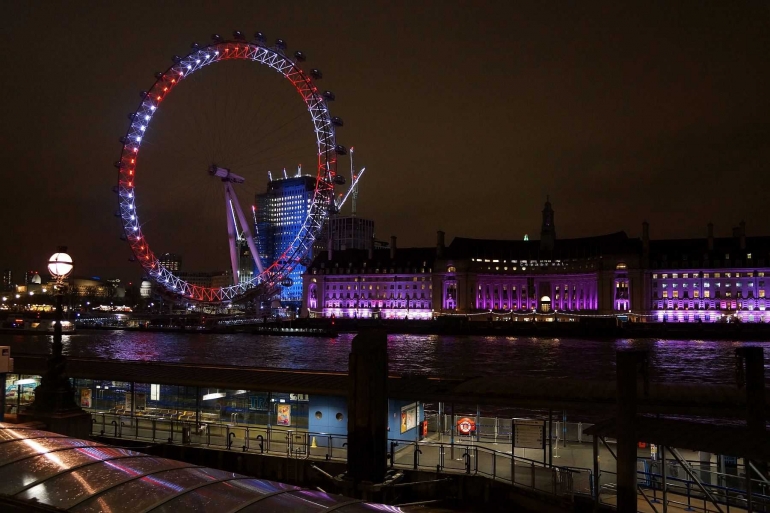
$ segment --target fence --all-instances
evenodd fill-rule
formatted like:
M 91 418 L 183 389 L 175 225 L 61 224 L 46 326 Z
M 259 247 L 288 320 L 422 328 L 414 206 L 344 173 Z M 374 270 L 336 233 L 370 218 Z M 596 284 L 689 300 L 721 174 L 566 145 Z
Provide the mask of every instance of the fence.
M 92 416 L 92 433 L 120 438 L 197 445 L 307 459 L 347 460 L 347 437 L 343 436 L 274 427 L 217 423 L 131 416 L 93 412 Z M 548 466 L 543 463 L 477 445 L 428 442 L 407 442 L 400 440 L 389 440 L 389 463 L 391 467 L 430 471 L 479 475 L 554 495 L 590 494 L 592 479 L 590 469 Z

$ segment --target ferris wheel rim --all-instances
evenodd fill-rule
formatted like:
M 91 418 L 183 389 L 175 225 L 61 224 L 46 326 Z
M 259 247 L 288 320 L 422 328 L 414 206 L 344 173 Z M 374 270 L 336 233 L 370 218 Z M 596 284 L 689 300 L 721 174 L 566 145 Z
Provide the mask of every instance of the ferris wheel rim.
M 278 287 L 311 248 L 325 221 L 334 196 L 334 179 L 337 163 L 335 126 L 324 95 L 315 85 L 311 76 L 304 72 L 296 62 L 284 54 L 282 47 L 270 47 L 261 42 L 248 42 L 240 40 L 220 40 L 204 47 L 197 47 L 184 57 L 174 56 L 174 64 L 161 73 L 156 73 L 156 80 L 148 91 L 144 92 L 138 108 L 131 114 L 128 130 L 122 139 L 121 159 L 115 164 L 118 169 L 118 191 L 119 212 L 125 236 L 134 255 L 152 280 L 167 291 L 192 301 L 207 302 L 222 302 L 231 301 L 260 290 L 269 292 Z M 260 273 L 235 285 L 223 287 L 203 287 L 187 282 L 162 265 L 151 249 L 142 231 L 136 207 L 136 188 L 135 181 L 138 158 L 143 136 L 160 105 L 174 88 L 189 76 L 209 65 L 229 60 L 249 60 L 272 69 L 289 81 L 302 98 L 310 115 L 316 136 L 317 162 L 316 182 L 311 206 L 299 231 L 280 256 Z

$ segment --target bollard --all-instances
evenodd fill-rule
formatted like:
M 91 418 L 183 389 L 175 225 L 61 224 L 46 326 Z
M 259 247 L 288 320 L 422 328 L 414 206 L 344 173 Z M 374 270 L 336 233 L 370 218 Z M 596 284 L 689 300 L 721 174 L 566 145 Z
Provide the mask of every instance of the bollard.
M 173 421 L 170 421 L 170 431 L 168 441 L 169 443 L 173 443 L 173 434 L 174 430 L 173 425 Z
M 115 426 L 114 427 L 114 437 L 117 438 L 118 436 L 118 424 L 116 420 L 112 420 L 114 421 L 111 421 L 111 425 Z
M 227 450 L 231 450 L 231 449 L 233 442 L 233 438 L 235 437 L 235 433 L 230 431 L 227 436 L 228 440 L 227 441 Z M 229 427 L 228 430 L 229 431 Z
M 125 428 L 125 423 L 121 420 L 120 422 L 119 437 L 122 438 L 122 430 L 124 426 Z
M 414 454 L 414 470 L 417 470 L 418 468 L 419 456 L 422 452 L 420 449 L 416 448 L 415 447 Z
M 92 418 L 91 434 L 93 435 L 94 431 L 94 426 L 97 422 L 98 421 L 94 418 Z
M 531 462 L 531 488 L 534 489 L 535 489 L 535 473 L 534 462 L 535 461 Z
M 264 452 L 264 438 L 262 435 L 258 435 L 256 438 L 259 442 L 260 453 L 263 454 Z
M 465 466 L 466 474 L 470 474 L 471 472 L 471 456 L 467 450 L 466 451 L 463 455 L 463 457 L 465 461 Z

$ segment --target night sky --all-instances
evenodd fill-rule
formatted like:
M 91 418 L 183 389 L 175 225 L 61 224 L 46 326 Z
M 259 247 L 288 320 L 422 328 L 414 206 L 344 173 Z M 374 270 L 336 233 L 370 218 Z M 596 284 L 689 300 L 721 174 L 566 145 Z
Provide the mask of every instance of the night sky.
M 770 235 L 767 205 L 770 122 L 770 10 L 766 2 L 637 2 L 398 2 L 164 2 L 4 2 L 0 32 L 2 186 L 0 200 L 0 268 L 12 268 L 17 282 L 26 268 L 42 270 L 57 245 L 66 243 L 77 264 L 76 274 L 137 280 L 141 273 L 115 219 L 118 142 L 139 102 L 138 92 L 150 88 L 154 73 L 170 67 L 172 54 L 186 55 L 192 42 L 207 43 L 215 31 L 228 38 L 234 29 L 286 39 L 289 51 L 303 50 L 309 57 L 303 68 L 320 67 L 325 77 L 317 85 L 336 94 L 331 113 L 345 119 L 337 142 L 356 148 L 356 164 L 368 168 L 360 189 L 359 214 L 374 219 L 379 240 L 397 234 L 399 246 L 434 245 L 436 229 L 446 230 L 447 237 L 512 238 L 538 235 L 541 207 L 548 193 L 553 204 L 558 238 L 578 237 L 622 230 L 639 237 L 643 220 L 649 221 L 653 238 L 703 237 L 711 220 L 718 236 L 727 236 L 741 219 L 747 222 L 747 235 Z M 146 234 L 153 250 L 183 252 L 188 270 L 227 269 L 224 210 L 217 187 L 203 172 L 214 157 L 204 143 L 207 114 L 221 113 L 209 94 L 198 101 L 191 86 L 186 99 L 180 84 L 176 118 L 171 106 L 155 128 L 155 148 L 136 172 L 140 219 L 147 220 Z M 295 165 L 303 156 L 305 139 L 313 155 L 313 135 L 308 121 L 307 131 L 278 137 L 286 151 L 251 164 L 252 189 L 242 197 L 245 209 L 253 192 L 264 188 L 266 170 Z M 234 117 L 262 105 L 274 105 L 285 91 L 237 86 L 237 69 L 225 79 L 216 66 L 200 71 L 220 79 L 199 87 L 224 87 L 241 103 L 229 105 Z M 248 118 L 229 129 L 245 139 L 229 139 L 232 153 L 249 142 Z M 298 103 L 272 112 L 275 127 L 304 108 Z

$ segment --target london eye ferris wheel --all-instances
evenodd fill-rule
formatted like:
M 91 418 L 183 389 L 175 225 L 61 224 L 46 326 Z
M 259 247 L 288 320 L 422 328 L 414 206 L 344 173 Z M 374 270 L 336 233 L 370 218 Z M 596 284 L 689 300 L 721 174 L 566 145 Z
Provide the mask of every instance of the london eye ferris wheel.
M 270 45 L 260 31 L 250 41 L 238 30 L 229 41 L 216 34 L 207 46 L 193 43 L 190 54 L 173 57 L 173 64 L 165 71 L 156 73 L 152 87 L 140 93 L 141 101 L 136 111 L 129 115 L 130 124 L 123 138 L 120 160 L 114 164 L 118 169 L 118 215 L 135 260 L 139 262 L 148 276 L 165 291 L 191 301 L 222 302 L 274 292 L 298 264 L 305 264 L 330 212 L 337 212 L 342 203 L 335 199 L 335 188 L 346 181 L 337 171 L 338 157 L 349 153 L 346 147 L 337 144 L 335 130 L 343 125 L 342 119 L 331 115 L 328 104 L 336 98 L 331 91 L 322 91 L 314 83 L 322 77 L 320 69 L 303 70 L 299 64 L 307 59 L 303 52 L 287 53 L 285 42 L 279 39 Z M 255 177 L 278 171 L 293 159 L 312 159 L 315 171 L 304 219 L 272 261 L 267 261 L 255 242 L 254 219 L 246 218 L 238 196 L 258 192 Z M 154 245 L 177 246 L 189 245 L 194 249 L 229 254 L 228 267 L 232 267 L 232 280 L 220 286 L 199 284 L 163 264 L 150 245 L 151 238 Z M 254 273 L 244 277 L 237 272 L 241 262 L 236 240 L 245 242 L 253 262 Z M 198 71 L 221 68 L 219 74 Z M 222 223 L 222 198 L 226 223 Z M 200 217 L 201 226 L 191 226 Z M 163 241 L 177 236 L 173 243 Z M 213 211 L 203 220 L 206 210 Z

